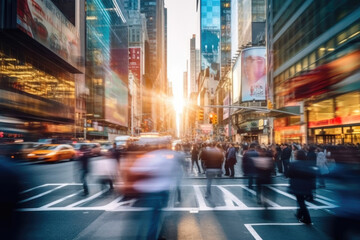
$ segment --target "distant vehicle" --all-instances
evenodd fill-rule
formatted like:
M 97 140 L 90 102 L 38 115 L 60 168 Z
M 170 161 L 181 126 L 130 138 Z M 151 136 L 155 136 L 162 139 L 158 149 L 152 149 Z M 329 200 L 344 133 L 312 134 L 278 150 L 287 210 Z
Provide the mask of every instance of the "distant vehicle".
M 106 155 L 108 153 L 109 149 L 110 149 L 114 146 L 109 142 L 102 142 L 101 144 L 100 142 L 101 148 L 101 153 L 102 155 Z
M 91 152 L 91 156 L 93 157 L 102 155 L 101 154 L 101 145 L 98 143 L 77 143 L 73 145 L 76 152 L 77 156 L 79 155 L 80 148 L 82 145 L 86 145 L 90 148 Z
M 38 143 L 46 144 L 50 144 L 53 143 L 53 139 L 40 139 L 39 138 Z
M 68 159 L 70 160 L 74 160 L 76 156 L 76 153 L 74 149 L 71 145 L 65 144 L 44 144 L 36 149 L 36 150 L 27 155 L 28 160 L 42 160 L 52 162 Z
M 20 142 L 18 143 L 4 144 L 0 146 L 3 148 L 4 148 L 10 157 L 12 159 L 19 160 L 23 160 L 27 159 L 27 155 L 33 151 L 42 144 L 34 142 Z
M 130 144 L 131 144 L 132 140 L 131 136 L 125 135 L 123 136 L 119 136 L 115 137 L 115 142 L 118 148 L 121 149 L 127 149 Z

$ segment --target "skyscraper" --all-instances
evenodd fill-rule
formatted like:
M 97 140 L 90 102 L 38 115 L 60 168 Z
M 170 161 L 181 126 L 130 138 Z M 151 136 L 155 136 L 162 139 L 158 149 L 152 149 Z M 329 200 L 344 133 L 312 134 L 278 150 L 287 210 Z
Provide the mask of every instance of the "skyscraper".
M 190 82 L 190 93 L 196 92 L 198 91 L 197 82 L 197 78 L 200 71 L 199 51 L 200 50 L 196 49 L 196 35 L 194 34 L 192 38 L 190 40 Z
M 147 25 L 149 44 L 149 68 L 145 78 L 147 88 L 146 92 L 151 95 L 148 96 L 150 104 L 144 109 L 146 114 L 151 117 L 154 124 L 153 130 L 161 131 L 165 129 L 164 125 L 165 121 L 164 117 L 165 111 L 165 105 L 163 99 L 166 95 L 167 82 L 166 69 L 167 68 L 165 55 L 166 51 L 165 38 L 165 17 L 166 17 L 164 5 L 164 0 L 141 0 L 140 5 L 140 11 L 145 14 L 147 21 Z
M 221 62 L 220 55 L 220 49 L 221 21 L 221 7 L 220 0 L 200 0 L 200 21 L 201 53 L 201 70 L 209 69 L 211 74 L 217 75 L 220 71 L 220 66 Z

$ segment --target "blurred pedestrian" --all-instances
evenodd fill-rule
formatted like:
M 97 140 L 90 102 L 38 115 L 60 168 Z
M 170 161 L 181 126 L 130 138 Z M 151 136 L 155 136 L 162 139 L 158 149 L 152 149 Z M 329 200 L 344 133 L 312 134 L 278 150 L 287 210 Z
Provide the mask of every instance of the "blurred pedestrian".
M 360 159 L 360 151 L 354 147 L 339 146 L 331 148 L 331 156 L 336 161 L 336 165 L 329 175 L 335 187 L 334 190 L 337 201 L 338 208 L 332 209 L 335 215 L 332 223 L 329 227 L 332 234 L 333 239 L 338 240 L 344 240 L 359 239 L 360 233 Z
M 21 229 L 21 224 L 19 220 L 19 216 L 16 211 L 16 207 L 19 199 L 19 195 L 21 187 L 20 184 L 20 174 L 16 170 L 16 166 L 10 162 L 8 154 L 6 149 L 0 149 L 0 238 L 3 239 L 10 239 L 8 240 L 17 239 L 18 234 Z M 0 146 L 0 147 L 4 147 L 6 145 Z
M 290 148 L 288 144 L 283 144 L 282 147 L 281 157 L 281 161 L 283 165 L 283 169 L 285 177 L 287 178 L 288 176 L 288 171 L 291 155 L 292 150 Z
M 256 169 L 254 163 L 254 157 L 258 157 L 260 155 L 255 151 L 255 147 L 258 146 L 254 143 L 250 143 L 249 150 L 248 149 L 245 153 L 242 160 L 242 168 L 244 175 L 244 176 L 248 177 L 248 187 L 252 189 L 254 177 L 256 177 Z
M 234 167 L 237 161 L 236 156 L 236 150 L 233 144 L 229 144 L 229 148 L 227 150 L 225 157 L 226 157 L 225 166 L 225 175 L 227 176 L 231 176 L 229 177 L 234 178 L 235 172 Z
M 122 153 L 120 149 L 118 148 L 116 143 L 114 141 L 113 146 L 113 147 L 109 149 L 109 153 L 110 152 L 113 159 L 117 159 L 115 160 L 118 162 L 119 164 Z
M 318 181 L 318 187 L 320 188 L 324 188 L 326 187 L 325 182 L 326 175 L 329 174 L 329 170 L 327 166 L 327 160 L 322 148 L 318 148 L 317 151 L 317 153 L 316 164 L 319 170 Z
M 311 220 L 309 212 L 305 203 L 306 196 L 312 195 L 312 191 L 315 189 L 313 184 L 316 174 L 316 170 L 311 163 L 311 162 L 306 160 L 306 155 L 303 149 L 295 152 L 295 161 L 289 164 L 288 175 L 290 179 L 290 184 L 289 191 L 294 194 L 297 200 L 299 208 L 296 214 L 297 219 L 301 222 L 307 224 L 311 224 Z
M 83 185 L 84 195 L 88 195 L 89 193 L 89 191 L 87 181 L 87 176 L 89 172 L 89 161 L 91 154 L 91 149 L 88 148 L 88 145 L 84 144 L 82 144 L 79 151 L 79 155 L 78 159 L 80 164 L 80 178 Z
M 152 141 L 151 151 L 146 152 L 141 154 L 135 153 L 136 156 L 130 164 L 125 163 L 122 167 L 125 167 L 124 172 L 124 184 L 119 187 L 122 192 L 125 196 L 131 196 L 136 198 L 137 200 L 135 204 L 136 207 L 149 208 L 151 209 L 149 219 L 145 218 L 149 215 L 144 214 L 139 221 L 148 220 L 148 226 L 145 228 L 146 232 L 146 239 L 150 239 L 154 240 L 158 239 L 162 220 L 162 209 L 167 206 L 170 192 L 177 184 L 179 182 L 178 178 L 181 177 L 181 168 L 179 165 L 178 153 L 170 150 L 170 143 L 167 143 L 166 139 L 160 138 Z M 147 149 L 142 149 L 143 151 L 147 151 Z
M 221 170 L 224 158 L 224 156 L 221 150 L 217 148 L 216 149 L 215 143 L 210 146 L 205 148 L 201 153 L 200 157 L 204 162 L 205 168 L 206 166 L 207 187 L 205 197 L 207 198 L 211 196 L 211 187 L 212 181 L 217 175 L 222 174 L 222 170 Z
M 263 204 L 266 208 L 268 203 L 263 200 L 268 196 L 267 188 L 264 187 L 264 184 L 271 184 L 271 176 L 273 168 L 273 164 L 272 155 L 271 151 L 270 151 L 265 148 L 259 148 L 257 152 L 258 152 L 259 156 L 257 157 L 253 157 L 253 159 L 256 171 L 256 181 L 257 189 L 256 187 L 257 193 L 257 198 L 258 204 Z

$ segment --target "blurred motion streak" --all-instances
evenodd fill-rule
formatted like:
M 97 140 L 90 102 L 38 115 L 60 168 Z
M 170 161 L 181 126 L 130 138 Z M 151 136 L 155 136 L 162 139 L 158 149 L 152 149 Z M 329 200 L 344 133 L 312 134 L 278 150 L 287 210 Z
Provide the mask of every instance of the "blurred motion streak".
M 360 68 L 360 50 L 355 51 L 326 64 L 320 66 L 308 72 L 296 77 L 292 78 L 287 81 L 283 83 L 283 89 L 285 90 L 278 94 L 285 97 L 285 102 L 291 102 L 300 101 L 307 98 L 319 96 L 320 95 L 332 91 L 331 87 L 336 84 L 340 82 L 351 75 Z

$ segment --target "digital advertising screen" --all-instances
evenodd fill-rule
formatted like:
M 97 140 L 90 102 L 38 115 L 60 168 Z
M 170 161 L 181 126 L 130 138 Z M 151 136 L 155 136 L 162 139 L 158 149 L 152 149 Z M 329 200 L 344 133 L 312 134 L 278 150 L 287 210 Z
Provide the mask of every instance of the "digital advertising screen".
M 265 47 L 255 47 L 243 50 L 241 54 L 241 64 L 242 68 L 241 75 L 241 101 L 266 100 L 266 87 L 267 83 L 266 74 L 266 51 Z
M 115 72 L 111 71 L 111 72 L 107 74 L 105 84 L 105 119 L 109 122 L 120 125 L 126 127 L 128 126 L 128 88 L 118 76 Z
M 241 86 L 241 58 L 237 58 L 237 60 L 234 65 L 232 71 L 232 81 L 233 99 L 233 103 L 237 102 L 240 100 Z
M 29 36 L 46 47 L 72 65 L 77 66 L 80 55 L 80 39 L 78 30 L 50 0 L 17 0 L 17 27 Z

